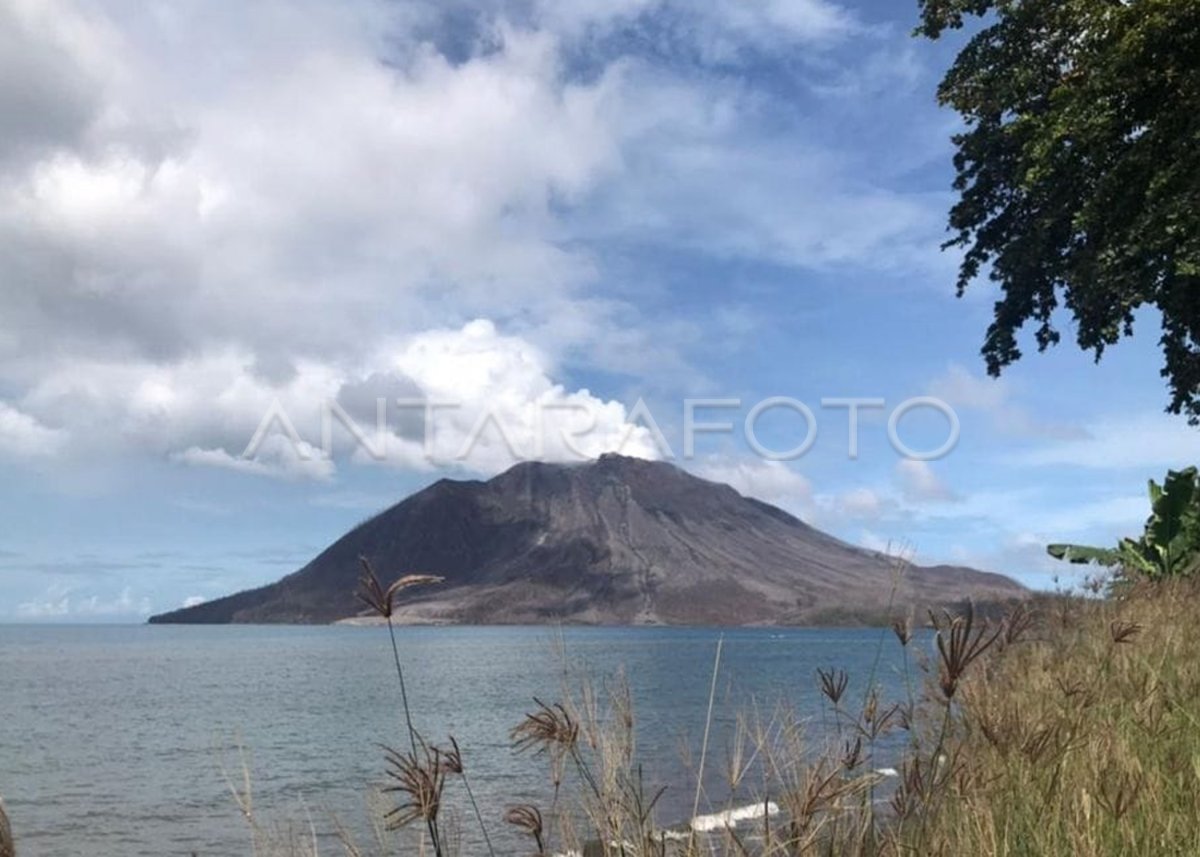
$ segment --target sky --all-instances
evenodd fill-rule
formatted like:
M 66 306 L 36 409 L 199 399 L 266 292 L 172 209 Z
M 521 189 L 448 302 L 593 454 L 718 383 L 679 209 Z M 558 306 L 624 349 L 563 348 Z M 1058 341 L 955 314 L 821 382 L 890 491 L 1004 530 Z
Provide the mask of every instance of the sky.
M 986 281 L 955 298 L 956 254 L 943 251 L 957 116 L 936 106 L 935 86 L 963 39 L 914 40 L 915 3 L 812 0 L 374 2 L 73 2 L 0 0 L 0 621 L 127 621 L 277 579 L 297 568 L 353 525 L 439 478 L 489 478 L 524 457 L 570 460 L 609 451 L 663 458 L 774 504 L 854 544 L 1002 572 L 1044 589 L 1076 579 L 1043 551 L 1053 541 L 1105 543 L 1139 531 L 1147 513 L 1146 480 L 1200 459 L 1200 433 L 1166 413 L 1154 314 L 1098 364 L 1069 345 L 1026 357 L 997 380 L 985 376 L 979 351 L 996 294 Z M 889 439 L 889 423 L 909 451 L 936 451 L 954 427 L 930 397 L 954 412 L 957 442 L 936 460 L 907 457 Z M 823 399 L 883 400 L 859 413 L 857 456 L 850 455 L 848 411 Z

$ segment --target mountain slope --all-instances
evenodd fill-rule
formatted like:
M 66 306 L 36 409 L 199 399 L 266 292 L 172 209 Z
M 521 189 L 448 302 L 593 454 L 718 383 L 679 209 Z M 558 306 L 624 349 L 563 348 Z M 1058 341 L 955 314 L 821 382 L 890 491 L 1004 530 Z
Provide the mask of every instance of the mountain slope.
M 898 579 L 889 557 L 846 544 L 765 503 L 744 497 L 728 486 L 705 481 L 665 463 L 607 455 L 587 464 L 522 463 L 488 482 L 440 480 L 347 533 L 300 570 L 274 584 L 151 618 L 152 622 L 207 623 L 240 622 L 328 622 L 357 615 L 361 606 L 354 598 L 360 556 L 368 556 L 386 583 L 405 572 L 442 574 L 447 582 L 405 598 L 401 617 L 408 620 L 480 623 L 534 623 L 543 622 L 745 624 L 807 622 L 835 613 L 863 614 L 884 611 L 894 591 L 897 605 L 928 606 L 972 598 L 992 600 L 1020 596 L 1025 590 L 1009 578 L 958 567 L 910 568 Z

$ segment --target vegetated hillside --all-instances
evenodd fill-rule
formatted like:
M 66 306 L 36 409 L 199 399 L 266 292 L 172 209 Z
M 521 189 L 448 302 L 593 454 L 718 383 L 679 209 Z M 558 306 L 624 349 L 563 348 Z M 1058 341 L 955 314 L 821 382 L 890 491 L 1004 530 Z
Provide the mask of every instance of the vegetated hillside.
M 362 555 L 369 559 L 386 583 L 406 572 L 441 574 L 447 581 L 403 599 L 401 621 L 476 623 L 799 624 L 882 615 L 893 595 L 897 606 L 926 607 L 970 598 L 991 601 L 1023 596 L 1025 589 L 1006 577 L 959 567 L 911 567 L 898 576 L 895 560 L 883 554 L 854 547 L 809 526 L 776 507 L 743 496 L 728 486 L 703 480 L 667 463 L 607 455 L 593 462 L 574 464 L 522 463 L 487 482 L 441 480 L 348 532 L 298 571 L 276 583 L 151 618 L 152 622 L 205 623 L 250 622 L 328 622 L 355 616 L 362 607 L 354 597 Z

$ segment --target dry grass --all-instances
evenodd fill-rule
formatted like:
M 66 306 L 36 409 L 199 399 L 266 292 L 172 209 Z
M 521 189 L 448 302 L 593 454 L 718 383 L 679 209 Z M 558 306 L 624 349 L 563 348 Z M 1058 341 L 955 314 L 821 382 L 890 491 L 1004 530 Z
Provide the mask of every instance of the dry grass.
M 1118 601 L 1078 601 L 1051 609 L 1039 625 L 1037 641 L 1007 649 L 965 680 L 948 750 L 950 775 L 919 827 L 906 820 L 898 840 L 919 849 L 916 853 L 1001 855 L 1070 854 L 1077 856 L 1196 854 L 1200 837 L 1200 640 L 1194 624 L 1200 612 L 1200 590 L 1189 581 L 1138 587 Z
M 516 748 L 546 757 L 548 775 L 554 787 L 554 800 L 549 808 L 525 807 L 536 812 L 539 823 L 536 854 L 562 853 L 632 855 L 666 855 L 665 833 L 655 824 L 654 809 L 663 790 L 648 787 L 636 758 L 635 723 L 631 694 L 622 675 L 598 692 L 586 681 L 575 691 L 564 685 L 562 700 L 550 705 L 540 702 L 511 733 Z

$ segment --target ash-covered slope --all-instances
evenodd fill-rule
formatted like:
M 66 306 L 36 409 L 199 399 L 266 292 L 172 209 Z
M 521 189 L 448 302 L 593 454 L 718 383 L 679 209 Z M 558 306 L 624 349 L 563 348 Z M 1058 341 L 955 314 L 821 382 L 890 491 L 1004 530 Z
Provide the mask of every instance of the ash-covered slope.
M 584 464 L 523 463 L 487 482 L 441 480 L 348 532 L 300 570 L 274 584 L 151 618 L 152 622 L 205 623 L 248 622 L 328 622 L 357 615 L 361 606 L 353 596 L 360 570 L 358 556 L 368 556 L 386 583 L 403 573 L 434 573 L 447 578 L 442 586 L 414 591 L 399 612 L 402 620 L 474 623 L 534 623 L 547 622 L 709 624 L 790 624 L 882 612 L 896 586 L 896 604 L 924 607 L 972 598 L 986 600 L 1020 597 L 1026 591 L 1007 577 L 956 567 L 909 567 L 899 579 L 891 558 L 846 544 L 765 503 L 743 497 L 731 487 L 699 479 L 669 464 L 608 455 Z

